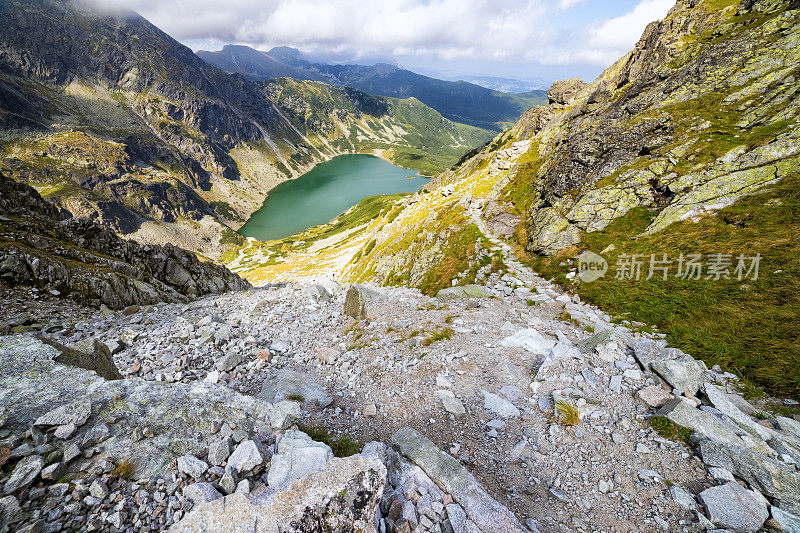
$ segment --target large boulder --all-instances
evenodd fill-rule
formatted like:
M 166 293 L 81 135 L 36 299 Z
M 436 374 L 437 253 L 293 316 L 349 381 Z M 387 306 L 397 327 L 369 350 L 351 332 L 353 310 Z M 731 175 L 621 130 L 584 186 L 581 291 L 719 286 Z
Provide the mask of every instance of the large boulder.
M 701 458 L 706 465 L 724 468 L 732 473 L 766 496 L 780 500 L 782 508 L 791 513 L 800 514 L 800 474 L 791 466 L 761 453 L 731 443 L 702 440 L 699 444 L 699 450 Z
M 526 533 L 527 531 L 507 508 L 492 498 L 466 468 L 457 460 L 438 449 L 435 444 L 412 428 L 405 427 L 399 430 L 392 438 L 392 444 L 399 453 L 421 468 L 442 490 L 452 495 L 454 501 L 462 506 L 470 520 L 476 524 L 480 531 L 489 532 Z
M 373 522 L 386 482 L 386 467 L 375 458 L 362 455 L 355 455 L 350 457 L 330 460 L 322 469 L 294 480 L 279 490 L 266 490 L 252 496 L 240 492 L 209 502 L 196 508 L 182 520 L 171 528 L 172 533 L 192 533 L 200 531 L 207 533 L 239 531 L 257 531 L 261 533 L 302 533 L 320 531 L 366 533 L 375 531 Z
M 688 396 L 695 396 L 702 383 L 702 371 L 695 361 L 690 356 L 686 356 L 681 359 L 655 361 L 651 363 L 651 368 L 675 389 Z
M 355 284 L 348 289 L 345 300 L 344 309 L 344 313 L 348 316 L 357 320 L 363 319 L 367 317 L 367 303 L 372 300 L 380 296 L 378 292 L 359 284 Z
M 300 431 L 295 430 L 287 432 L 277 438 L 277 453 L 273 456 L 267 478 L 268 485 L 272 488 L 281 488 L 295 479 L 305 476 L 311 473 L 322 469 L 333 457 L 332 449 L 323 443 L 312 440 L 308 435 Z
M 759 530 L 769 516 L 768 503 L 761 494 L 746 489 L 734 482 L 730 482 L 724 485 L 708 488 L 698 495 L 705 506 L 710 520 L 716 526 L 743 533 L 754 533 Z
M 290 400 L 306 402 L 315 402 L 322 408 L 326 407 L 332 403 L 332 399 L 328 394 L 325 388 L 312 375 L 287 369 L 281 369 L 270 374 L 263 383 L 260 396 L 270 402 L 280 402 L 286 400 Z
M 562 81 L 557 81 L 546 91 L 550 104 L 570 105 L 577 96 L 590 85 L 579 78 L 573 78 Z

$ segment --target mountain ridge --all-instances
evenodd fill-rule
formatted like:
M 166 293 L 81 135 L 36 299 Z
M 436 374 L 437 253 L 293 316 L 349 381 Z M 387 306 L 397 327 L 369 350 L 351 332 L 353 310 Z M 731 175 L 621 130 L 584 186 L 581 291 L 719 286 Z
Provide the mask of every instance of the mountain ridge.
M 526 110 L 534 105 L 544 103 L 544 91 L 534 90 L 519 94 L 503 93 L 464 81 L 445 81 L 415 73 L 395 65 L 380 63 L 373 65 L 312 63 L 297 55 L 298 51 L 294 48 L 292 53 L 278 54 L 280 59 L 272 58 L 271 51 L 263 52 L 242 45 L 227 45 L 218 52 L 198 51 L 197 55 L 204 60 L 224 70 L 248 76 L 255 80 L 264 80 L 274 77 L 291 77 L 331 83 L 335 85 L 348 86 L 376 95 L 400 98 L 414 97 L 438 111 L 449 120 L 498 131 L 501 123 L 514 121 Z
M 436 119 L 431 115 L 416 125 L 394 119 L 390 111 L 374 117 L 372 131 L 353 102 L 370 98 L 362 93 L 319 89 L 337 96 L 336 101 L 344 107 L 319 116 L 331 131 L 341 131 L 337 121 L 364 128 L 369 146 L 362 146 L 358 137 L 335 148 L 323 134 L 309 134 L 304 123 L 274 106 L 266 87 L 217 69 L 135 13 L 109 13 L 84 2 L 8 0 L 0 6 L 5 30 L 0 37 L 0 121 L 4 126 L 0 146 L 3 155 L 0 170 L 30 184 L 77 216 L 89 217 L 117 231 L 144 242 L 175 242 L 213 257 L 221 254 L 232 231 L 261 205 L 270 187 L 308 171 L 317 163 L 339 154 L 363 151 L 382 153 L 389 158 L 412 147 L 397 131 L 427 130 Z M 420 150 L 402 161 L 430 174 L 446 168 L 458 159 L 460 148 L 444 148 L 435 162 Z M 464 151 L 481 144 L 488 135 L 471 129 L 464 139 Z M 455 145 L 443 129 L 441 146 Z M 468 131 L 450 123 L 445 129 Z

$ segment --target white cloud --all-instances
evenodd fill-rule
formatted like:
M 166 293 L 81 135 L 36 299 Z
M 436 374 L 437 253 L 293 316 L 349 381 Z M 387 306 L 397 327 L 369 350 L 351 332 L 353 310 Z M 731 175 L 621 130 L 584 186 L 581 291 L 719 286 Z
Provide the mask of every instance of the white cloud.
M 495 0 L 173 0 L 104 0 L 105 5 L 125 5 L 133 8 L 172 36 L 186 43 L 242 43 L 264 49 L 277 45 L 295 46 L 307 53 L 334 58 L 356 60 L 360 58 L 395 57 L 405 62 L 416 58 L 429 64 L 465 61 L 490 63 L 517 63 L 606 66 L 633 46 L 647 23 L 663 16 L 675 0 L 642 0 L 634 7 L 629 7 L 635 0 L 628 0 L 628 12 L 610 19 L 625 9 L 624 5 L 611 12 L 607 2 L 580 0 L 520 0 L 500 3 Z M 586 22 L 573 22 L 577 15 Z
M 637 41 L 647 24 L 655 20 L 662 19 L 675 4 L 675 0 L 642 0 L 634 9 L 624 15 L 607 20 L 594 30 L 588 43 L 593 47 L 603 49 L 618 50 L 628 48 Z

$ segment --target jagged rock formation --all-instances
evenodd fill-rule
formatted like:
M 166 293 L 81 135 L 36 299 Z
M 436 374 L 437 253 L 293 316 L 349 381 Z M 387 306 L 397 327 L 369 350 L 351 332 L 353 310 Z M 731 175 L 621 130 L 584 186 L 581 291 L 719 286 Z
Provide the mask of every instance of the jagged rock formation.
M 721 4 L 688 0 L 679 2 L 663 21 L 650 24 L 634 50 L 607 70 L 591 85 L 560 82 L 549 91 L 550 106 L 530 110 L 518 123 L 507 140 L 532 140 L 525 162 L 511 160 L 510 187 L 531 191 L 519 205 L 527 209 L 528 250 L 550 254 L 580 241 L 580 233 L 598 230 L 639 205 L 661 211 L 645 232 L 659 232 L 677 220 L 690 218 L 732 203 L 738 198 L 797 171 L 800 142 L 797 126 L 798 98 L 795 81 L 798 75 L 800 34 L 796 30 L 800 14 L 797 2 L 725 2 Z
M 172 245 L 162 246 L 141 245 L 121 238 L 112 232 L 88 220 L 70 218 L 44 199 L 31 187 L 0 174 L 0 279 L 7 283 L 36 285 L 82 302 L 97 305 L 103 304 L 114 309 L 135 305 L 153 304 L 162 301 L 182 301 L 205 294 L 246 288 L 249 284 L 223 266 L 198 260 L 196 256 Z
M 430 173 L 441 171 L 456 160 L 460 152 L 480 144 L 488 133 L 452 123 L 418 102 L 428 112 L 388 117 L 385 110 L 361 106 L 372 100 L 362 93 L 329 87 L 295 91 L 294 101 L 279 109 L 272 102 L 276 86 L 264 86 L 222 71 L 202 61 L 188 49 L 134 13 L 106 8 L 94 3 L 69 0 L 11 0 L 0 5 L 5 32 L 0 35 L 0 128 L 5 132 L 0 143 L 0 171 L 29 183 L 75 216 L 91 218 L 112 229 L 148 243 L 176 242 L 209 255 L 218 255 L 231 235 L 226 226 L 236 227 L 261 205 L 268 190 L 282 181 L 302 174 L 316 163 L 342 153 L 384 151 L 392 159 L 391 148 L 411 149 L 417 158 L 398 158 Z M 313 109 L 321 123 L 306 125 L 306 117 L 286 111 L 299 106 Z M 431 145 L 447 148 L 438 160 L 419 151 Z M 316 92 L 334 94 L 334 101 L 319 102 Z M 431 121 L 436 119 L 439 135 L 430 136 Z M 419 142 L 420 132 L 434 142 Z

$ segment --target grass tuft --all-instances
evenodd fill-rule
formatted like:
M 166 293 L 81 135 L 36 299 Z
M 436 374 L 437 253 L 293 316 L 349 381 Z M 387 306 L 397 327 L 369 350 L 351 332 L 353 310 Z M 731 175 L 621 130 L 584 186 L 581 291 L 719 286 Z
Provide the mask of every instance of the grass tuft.
M 663 437 L 675 441 L 680 442 L 688 446 L 691 444 L 690 436 L 691 432 L 691 429 L 686 427 L 680 426 L 674 423 L 667 418 L 662 416 L 654 416 L 651 420 L 651 424 L 658 434 Z
M 573 402 L 562 400 L 557 400 L 555 404 L 557 412 L 559 416 L 559 423 L 566 426 L 574 426 L 579 424 L 580 420 L 580 412 Z
M 322 442 L 330 446 L 333 452 L 334 456 L 339 458 L 351 456 L 360 453 L 362 446 L 358 441 L 346 435 L 342 434 L 335 437 L 332 437 L 329 431 L 325 428 L 317 426 L 309 426 L 298 424 L 298 429 L 308 435 L 315 441 Z

